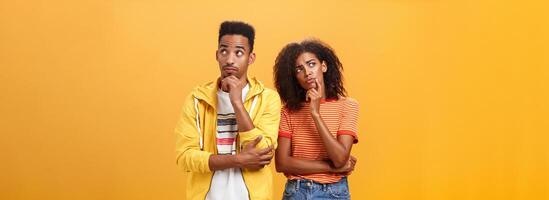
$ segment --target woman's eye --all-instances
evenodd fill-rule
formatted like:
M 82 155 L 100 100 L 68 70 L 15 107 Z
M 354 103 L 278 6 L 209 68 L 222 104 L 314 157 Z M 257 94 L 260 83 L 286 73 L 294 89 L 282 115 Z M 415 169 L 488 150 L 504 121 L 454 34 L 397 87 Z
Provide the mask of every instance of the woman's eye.
M 313 62 L 309 63 L 308 65 L 311 67 L 315 66 L 315 63 Z

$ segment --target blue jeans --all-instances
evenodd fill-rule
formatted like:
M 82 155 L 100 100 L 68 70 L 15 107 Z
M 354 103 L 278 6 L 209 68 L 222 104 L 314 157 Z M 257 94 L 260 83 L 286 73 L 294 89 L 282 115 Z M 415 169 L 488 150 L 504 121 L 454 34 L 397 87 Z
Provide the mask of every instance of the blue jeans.
M 347 178 L 343 177 L 339 182 L 328 184 L 323 184 L 315 182 L 311 180 L 304 179 L 298 180 L 288 180 L 286 184 L 285 189 L 283 196 L 283 200 L 317 200 L 327 199 L 350 200 L 350 196 Z

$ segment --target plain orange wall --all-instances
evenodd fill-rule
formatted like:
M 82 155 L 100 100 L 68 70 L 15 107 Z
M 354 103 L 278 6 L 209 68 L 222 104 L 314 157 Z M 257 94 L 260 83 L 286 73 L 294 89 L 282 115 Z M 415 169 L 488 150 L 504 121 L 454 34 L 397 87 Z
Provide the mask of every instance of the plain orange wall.
M 475 1 L 409 0 L 331 1 L 155 1 L 133 0 L 103 1 L 0 1 L 0 199 L 10 200 L 29 199 L 185 199 L 185 174 L 176 168 L 173 130 L 185 96 L 194 86 L 211 80 L 219 74 L 214 57 L 219 22 L 229 19 L 244 20 L 254 25 L 257 31 L 256 47 L 257 59 L 249 71 L 272 88 L 272 66 L 276 55 L 283 45 L 312 35 L 334 46 L 344 64 L 346 83 L 349 94 L 360 102 L 360 142 L 352 151 L 358 158 L 358 166 L 349 179 L 353 199 L 387 200 L 392 199 L 422 199 L 429 200 L 452 199 L 519 199 L 530 200 L 549 199 L 549 19 L 547 3 L 542 1 Z M 275 198 L 280 199 L 285 177 L 278 174 L 275 181 Z

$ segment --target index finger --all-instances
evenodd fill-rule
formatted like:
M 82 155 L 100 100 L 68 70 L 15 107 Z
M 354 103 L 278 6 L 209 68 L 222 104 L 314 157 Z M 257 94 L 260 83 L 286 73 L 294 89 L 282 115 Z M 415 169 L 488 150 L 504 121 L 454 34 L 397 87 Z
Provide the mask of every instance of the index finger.
M 236 80 L 238 80 L 238 79 L 235 75 L 231 75 L 229 76 L 228 77 L 228 78 Z
M 356 161 L 357 159 L 357 158 L 353 156 L 349 156 L 352 158 L 350 159 Z
M 318 79 L 319 78 L 315 78 L 316 88 L 318 92 L 322 92 L 320 91 L 322 87 L 321 87 L 319 82 Z

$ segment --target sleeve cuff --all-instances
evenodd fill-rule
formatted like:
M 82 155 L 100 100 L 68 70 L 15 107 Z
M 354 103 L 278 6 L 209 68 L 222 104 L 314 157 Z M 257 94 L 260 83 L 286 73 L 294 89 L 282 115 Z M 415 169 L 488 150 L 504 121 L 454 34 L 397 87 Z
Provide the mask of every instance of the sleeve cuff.
M 257 136 L 261 134 L 261 131 L 256 127 L 248 131 L 240 132 L 239 131 L 239 136 L 240 136 L 242 140 L 247 141 L 254 140 Z
M 281 137 L 287 138 L 291 139 L 292 138 L 292 134 L 290 132 L 280 131 L 279 130 L 278 136 Z
M 354 140 L 353 143 L 356 143 L 354 144 L 358 143 L 358 138 L 356 133 L 352 131 L 346 130 L 338 130 L 337 133 L 338 137 L 340 135 L 349 135 L 353 136 Z

